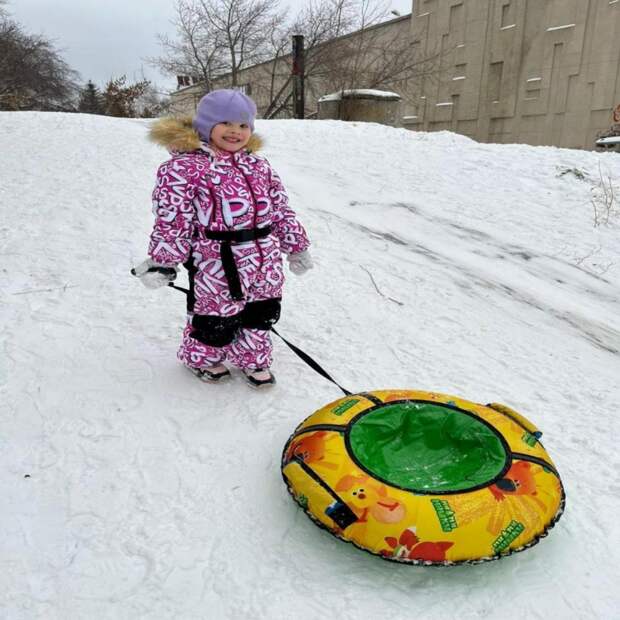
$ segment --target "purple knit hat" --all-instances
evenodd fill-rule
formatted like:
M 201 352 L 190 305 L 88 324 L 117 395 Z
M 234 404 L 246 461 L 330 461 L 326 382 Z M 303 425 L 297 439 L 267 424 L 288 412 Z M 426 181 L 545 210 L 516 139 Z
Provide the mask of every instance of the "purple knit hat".
M 230 89 L 221 89 L 212 91 L 203 97 L 199 102 L 193 124 L 194 129 L 198 132 L 202 140 L 208 141 L 214 125 L 224 122 L 230 122 L 247 123 L 254 132 L 254 122 L 257 111 L 255 103 L 248 97 L 239 91 Z

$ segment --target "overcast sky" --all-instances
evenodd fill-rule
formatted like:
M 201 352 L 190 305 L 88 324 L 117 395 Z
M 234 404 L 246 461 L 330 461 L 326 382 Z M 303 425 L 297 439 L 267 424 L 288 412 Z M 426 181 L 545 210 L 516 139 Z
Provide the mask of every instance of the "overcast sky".
M 84 82 L 91 79 L 100 87 L 110 78 L 126 74 L 130 80 L 140 79 L 143 74 L 164 89 L 172 89 L 177 85 L 174 78 L 163 76 L 145 62 L 144 58 L 159 55 L 160 50 L 156 40 L 156 33 L 174 34 L 174 28 L 169 24 L 174 14 L 174 0 L 8 0 L 8 11 L 29 33 L 45 35 L 53 40 L 71 67 L 79 71 Z M 391 7 L 405 14 L 411 11 L 412 0 L 391 0 Z M 282 4 L 288 4 L 293 11 L 306 5 L 306 0 L 282 0 Z

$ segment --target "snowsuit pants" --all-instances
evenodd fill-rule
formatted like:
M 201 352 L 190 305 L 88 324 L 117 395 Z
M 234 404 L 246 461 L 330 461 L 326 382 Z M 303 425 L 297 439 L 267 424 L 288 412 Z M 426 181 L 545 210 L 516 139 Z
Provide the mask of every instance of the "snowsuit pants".
M 236 252 L 244 299 L 232 300 L 220 260 L 193 261 L 194 273 L 190 270 L 190 283 L 193 277 L 192 293 L 188 307 L 188 320 L 183 332 L 183 338 L 177 356 L 182 363 L 193 368 L 206 368 L 226 361 L 241 369 L 269 368 L 272 364 L 272 344 L 269 328 L 279 317 L 283 278 L 281 254 L 268 239 L 260 241 L 261 261 L 252 260 L 252 252 L 241 248 Z
M 226 325 L 222 331 L 226 334 L 232 332 L 232 340 L 228 343 L 217 346 L 208 343 L 218 339 L 216 335 L 213 339 L 213 332 L 216 328 L 207 323 L 203 332 L 195 326 L 201 326 L 202 321 L 197 320 L 205 317 L 198 315 L 190 316 L 183 332 L 183 340 L 178 352 L 178 359 L 187 366 L 198 368 L 205 368 L 226 361 L 239 368 L 246 369 L 269 368 L 272 364 L 272 344 L 269 330 L 247 327 L 242 324 L 246 314 L 242 311 L 238 316 L 230 317 L 232 325 Z M 279 300 L 270 299 L 264 301 L 277 302 L 277 309 L 279 314 Z M 203 338 L 203 334 L 207 336 L 207 343 Z M 211 315 L 207 319 L 218 318 Z

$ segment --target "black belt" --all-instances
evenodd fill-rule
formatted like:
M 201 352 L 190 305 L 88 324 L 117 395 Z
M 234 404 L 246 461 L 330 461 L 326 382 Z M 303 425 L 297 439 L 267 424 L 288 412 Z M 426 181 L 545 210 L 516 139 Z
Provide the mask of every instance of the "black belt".
M 221 242 L 220 253 L 222 263 L 232 299 L 237 300 L 243 300 L 243 295 L 239 276 L 231 245 L 257 240 L 268 236 L 271 232 L 271 225 L 261 228 L 246 229 L 223 231 L 216 231 L 204 230 L 204 238 Z

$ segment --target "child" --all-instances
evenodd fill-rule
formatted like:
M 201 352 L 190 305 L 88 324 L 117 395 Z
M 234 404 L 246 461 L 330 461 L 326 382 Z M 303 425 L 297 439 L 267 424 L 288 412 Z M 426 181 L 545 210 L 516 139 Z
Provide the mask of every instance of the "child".
M 165 119 L 156 123 L 151 132 L 151 138 L 172 152 L 172 158 L 160 166 L 153 196 L 153 207 L 156 219 L 149 246 L 149 258 L 135 269 L 135 273 L 148 288 L 163 286 L 175 279 L 179 264 L 184 264 L 189 274 L 188 317 L 177 359 L 204 381 L 217 382 L 231 376 L 225 361 L 241 369 L 252 387 L 274 385 L 270 328 L 279 319 L 282 288 L 284 280 L 282 254 L 286 254 L 291 271 L 300 275 L 313 266 L 308 250 L 309 242 L 305 230 L 288 204 L 287 195 L 278 176 L 265 159 L 254 154 L 261 142 L 253 135 L 256 106 L 250 98 L 236 90 L 215 90 L 202 98 L 191 126 L 188 120 Z

